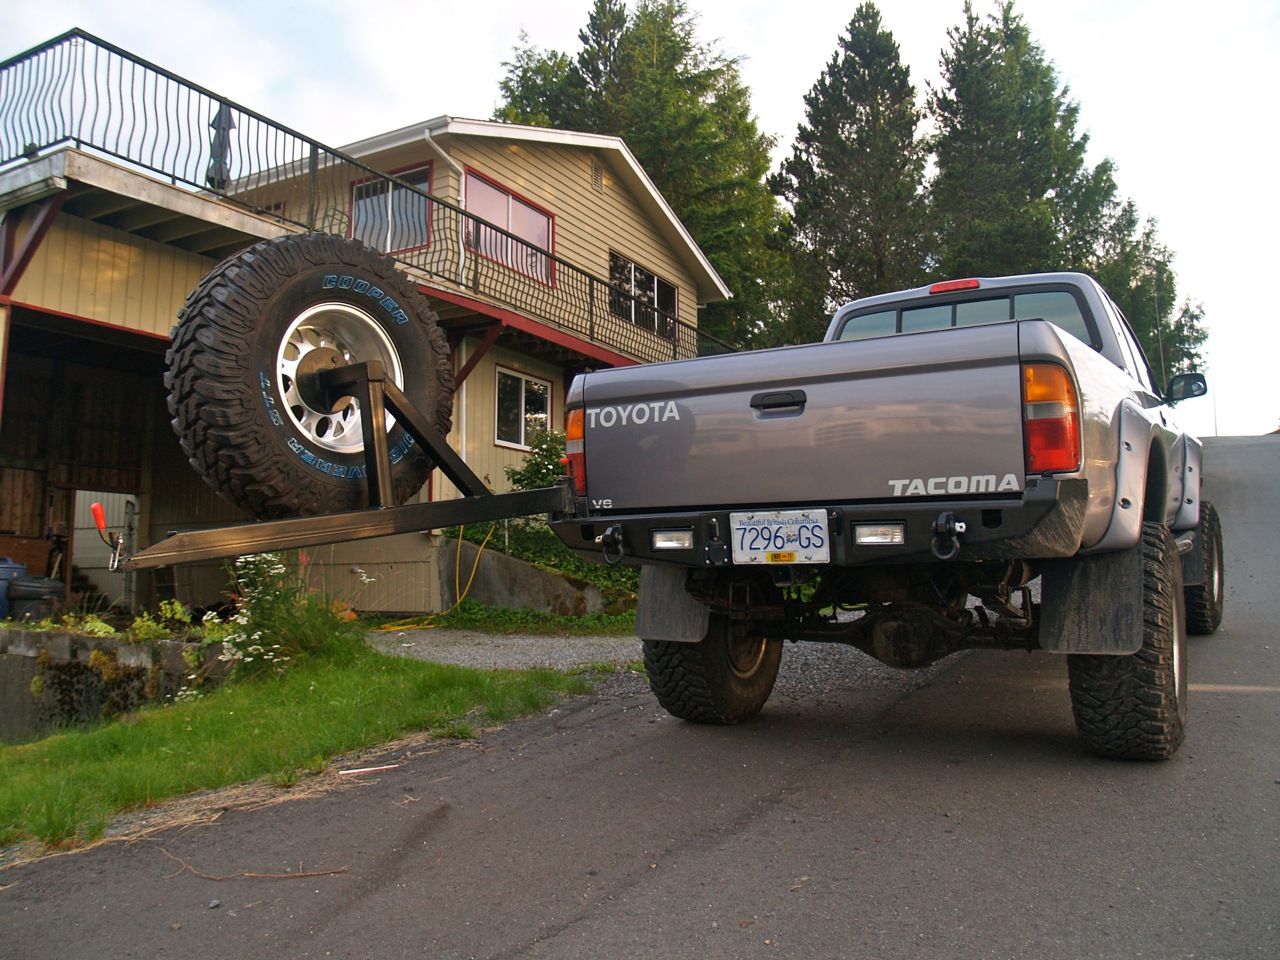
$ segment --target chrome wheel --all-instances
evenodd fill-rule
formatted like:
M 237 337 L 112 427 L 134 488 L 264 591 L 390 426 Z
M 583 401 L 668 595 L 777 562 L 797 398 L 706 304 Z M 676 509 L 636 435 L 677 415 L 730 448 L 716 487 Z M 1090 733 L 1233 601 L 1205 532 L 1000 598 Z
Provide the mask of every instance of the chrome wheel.
M 318 304 L 301 313 L 290 325 L 282 338 L 277 357 L 278 388 L 290 421 L 314 445 L 336 453 L 354 453 L 363 449 L 359 402 L 352 396 L 343 397 L 327 409 L 316 394 L 306 388 L 307 375 L 323 368 L 374 360 L 382 362 L 390 379 L 400 388 L 404 387 L 403 371 L 398 353 L 386 333 L 374 318 L 357 307 L 338 302 Z M 386 418 L 386 430 L 393 428 L 394 420 L 389 413 Z

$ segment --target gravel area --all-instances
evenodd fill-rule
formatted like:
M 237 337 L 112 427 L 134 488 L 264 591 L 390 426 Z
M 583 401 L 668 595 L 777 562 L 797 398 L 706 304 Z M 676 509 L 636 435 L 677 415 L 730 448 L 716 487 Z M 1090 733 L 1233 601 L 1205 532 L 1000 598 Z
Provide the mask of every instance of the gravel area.
M 382 652 L 455 665 L 487 669 L 519 669 L 542 667 L 565 671 L 589 665 L 636 666 L 643 657 L 639 638 L 623 636 L 582 636 L 496 635 L 464 630 L 434 629 L 371 634 L 370 643 Z M 810 643 L 786 644 L 773 697 L 813 703 L 843 698 L 853 691 L 908 691 L 929 682 L 937 673 L 955 662 L 954 656 L 923 670 L 898 670 L 883 665 L 854 648 L 841 645 Z M 616 678 L 598 688 L 597 693 L 606 697 L 648 688 L 641 671 L 620 670 Z
M 370 644 L 382 652 L 460 666 L 488 669 L 522 669 L 542 667 L 563 671 L 590 665 L 605 664 L 619 666 L 642 659 L 640 640 L 630 636 L 584 636 L 500 635 L 453 629 L 431 629 L 371 633 Z

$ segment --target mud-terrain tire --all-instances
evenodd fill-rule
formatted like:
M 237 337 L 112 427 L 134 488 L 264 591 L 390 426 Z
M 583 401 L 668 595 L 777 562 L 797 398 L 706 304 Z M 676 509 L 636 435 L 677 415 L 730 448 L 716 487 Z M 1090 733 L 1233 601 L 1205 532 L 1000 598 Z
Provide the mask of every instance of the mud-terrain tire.
M 1188 633 L 1195 635 L 1209 635 L 1214 633 L 1221 624 L 1224 606 L 1225 576 L 1223 540 L 1220 520 L 1214 507 L 1207 501 L 1202 501 L 1200 509 L 1199 538 L 1203 548 L 1205 578 L 1202 584 L 1189 585 L 1184 588 Z
M 1143 642 L 1140 649 L 1131 655 L 1072 655 L 1068 657 L 1069 688 L 1077 730 L 1091 752 L 1106 758 L 1161 761 L 1174 755 L 1185 735 L 1187 702 L 1185 614 L 1180 561 L 1175 542 L 1166 527 L 1160 523 L 1145 522 L 1142 534 L 1143 568 Z
M 230 501 L 261 518 L 307 515 L 361 508 L 369 504 L 358 403 L 349 397 L 328 409 L 299 386 L 295 373 L 320 366 L 381 359 L 391 380 L 443 435 L 450 428 L 454 382 L 447 342 L 428 303 L 391 260 L 355 241 L 317 234 L 289 236 L 261 242 L 223 261 L 201 281 L 184 305 L 167 357 L 166 389 L 173 426 L 192 465 L 213 488 Z M 400 504 L 420 489 L 430 468 L 429 459 L 398 424 L 387 433 L 395 500 Z
M 736 724 L 759 714 L 774 687 L 781 659 L 782 641 L 766 638 L 754 632 L 735 637 L 728 618 L 712 614 L 707 633 L 700 643 L 687 643 L 644 640 L 644 661 L 651 689 L 662 707 L 678 718 L 702 724 Z

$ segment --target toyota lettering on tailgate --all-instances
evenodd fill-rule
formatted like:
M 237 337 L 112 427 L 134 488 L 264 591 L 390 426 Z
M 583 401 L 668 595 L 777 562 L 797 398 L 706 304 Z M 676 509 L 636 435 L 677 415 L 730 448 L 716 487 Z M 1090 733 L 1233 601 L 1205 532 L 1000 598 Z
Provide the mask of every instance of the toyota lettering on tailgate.
M 669 400 L 591 408 L 586 411 L 589 427 L 611 428 L 615 426 L 640 425 L 648 423 L 661 423 L 681 419 L 679 410 L 675 402 Z

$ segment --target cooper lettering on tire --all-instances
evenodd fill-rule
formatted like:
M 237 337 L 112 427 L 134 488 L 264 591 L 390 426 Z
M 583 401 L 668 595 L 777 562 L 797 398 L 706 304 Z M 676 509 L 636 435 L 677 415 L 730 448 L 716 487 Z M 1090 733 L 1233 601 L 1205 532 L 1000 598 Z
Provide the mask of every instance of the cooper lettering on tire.
M 449 432 L 452 409 L 453 377 L 447 342 L 427 301 L 389 259 L 352 240 L 314 234 L 284 237 L 259 243 L 227 259 L 206 276 L 188 298 L 167 356 L 166 386 L 173 426 L 193 467 L 223 496 L 261 518 L 316 514 L 367 506 L 366 472 L 358 402 L 350 396 L 328 405 L 316 392 L 308 375 L 324 367 L 379 359 L 394 382 L 441 433 Z M 386 424 L 396 502 L 404 502 L 422 486 L 431 464 L 409 435 L 388 415 Z

